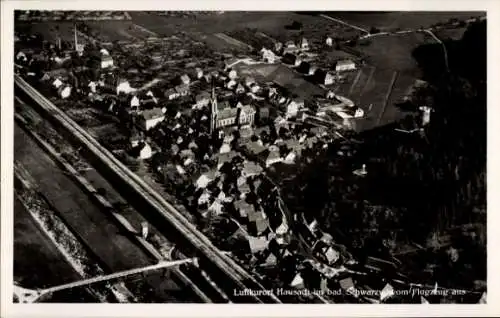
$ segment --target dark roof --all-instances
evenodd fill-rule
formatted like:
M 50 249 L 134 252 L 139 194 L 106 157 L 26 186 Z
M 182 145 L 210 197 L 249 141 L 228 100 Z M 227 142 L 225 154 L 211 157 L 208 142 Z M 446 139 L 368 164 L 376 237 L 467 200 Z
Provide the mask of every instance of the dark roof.
M 142 115 L 146 120 L 157 118 L 164 116 L 162 109 L 158 108 L 154 108 L 152 109 L 143 110 Z

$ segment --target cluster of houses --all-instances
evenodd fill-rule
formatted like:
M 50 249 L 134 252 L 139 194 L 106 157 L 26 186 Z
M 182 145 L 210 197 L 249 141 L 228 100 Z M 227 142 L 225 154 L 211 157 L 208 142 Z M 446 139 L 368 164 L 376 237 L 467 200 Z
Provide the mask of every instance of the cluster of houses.
M 336 78 L 336 74 L 347 71 L 351 71 L 356 69 L 356 64 L 351 59 L 340 60 L 336 61 L 333 70 L 335 74 L 333 74 L 328 70 L 320 69 L 307 60 L 309 59 L 303 59 L 302 56 L 307 54 L 310 49 L 309 43 L 306 38 L 302 38 L 298 43 L 291 41 L 287 41 L 284 45 L 280 42 L 276 42 L 273 50 L 265 48 L 265 47 L 261 49 L 260 54 L 263 61 L 267 63 L 274 63 L 279 59 L 284 63 L 297 68 L 297 70 L 305 75 L 312 77 L 314 81 L 320 84 L 327 85 L 333 84 Z M 332 38 L 329 38 L 331 43 Z

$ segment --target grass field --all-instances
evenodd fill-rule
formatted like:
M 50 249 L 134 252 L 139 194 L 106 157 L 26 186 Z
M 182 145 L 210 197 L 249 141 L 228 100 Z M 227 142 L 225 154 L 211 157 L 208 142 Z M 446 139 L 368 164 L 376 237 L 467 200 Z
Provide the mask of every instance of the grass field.
M 371 66 L 366 66 L 355 72 L 349 74 L 346 81 L 337 87 L 336 92 L 340 95 L 350 98 L 353 102 L 365 111 L 365 118 L 359 121 L 356 126 L 356 130 L 361 131 L 371 129 L 397 120 L 402 118 L 406 115 L 396 106 L 406 94 L 415 81 L 414 77 L 389 69 L 381 69 Z
M 450 18 L 463 19 L 468 19 L 472 17 L 476 17 L 485 15 L 485 12 L 328 12 L 327 15 L 364 28 L 376 27 L 382 31 L 387 31 L 399 29 L 403 30 L 424 27 L 428 27 L 439 22 L 447 22 Z
M 388 36 L 384 35 L 379 36 L 368 39 L 364 44 L 361 43 L 354 48 L 360 52 L 366 57 L 367 63 L 375 66 L 380 69 L 393 69 L 411 75 L 418 76 L 418 66 L 412 55 L 414 49 L 421 45 L 429 43 L 436 43 L 435 40 L 425 33 L 417 33 L 413 33 L 393 35 Z
M 93 30 L 99 33 L 98 38 L 103 41 L 109 42 L 117 40 L 119 41 L 124 40 L 124 41 L 131 40 L 143 40 L 152 35 L 135 27 L 133 23 L 129 21 L 103 21 L 95 22 L 94 21 L 85 23 Z

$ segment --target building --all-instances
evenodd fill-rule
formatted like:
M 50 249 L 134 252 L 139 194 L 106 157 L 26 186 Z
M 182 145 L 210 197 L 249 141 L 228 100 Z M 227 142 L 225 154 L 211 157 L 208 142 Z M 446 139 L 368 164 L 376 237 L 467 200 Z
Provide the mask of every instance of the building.
M 176 92 L 179 96 L 186 96 L 188 95 L 190 91 L 189 86 L 188 84 L 180 84 L 182 85 L 178 85 L 174 88 Z
M 245 105 L 240 107 L 239 119 L 238 121 L 239 125 L 246 125 L 250 126 L 254 125 L 255 116 L 256 112 L 255 108 L 251 105 Z
M 139 98 L 135 95 L 131 97 L 130 102 L 130 108 L 138 108 L 140 106 L 140 102 Z
M 263 61 L 267 63 L 275 63 L 276 57 L 273 51 L 263 48 L 260 52 L 262 56 Z
M 142 159 L 148 159 L 152 157 L 152 149 L 148 143 L 144 143 L 144 144 L 139 153 L 139 158 Z
M 304 101 L 302 100 L 293 100 L 287 105 L 286 112 L 287 117 L 295 117 L 300 109 L 304 107 Z
M 189 85 L 191 81 L 190 77 L 186 74 L 182 74 L 184 75 L 180 76 L 180 83 L 179 83 L 180 85 L 184 84 L 185 85 Z
M 196 106 L 201 107 L 208 106 L 210 103 L 210 95 L 208 92 L 204 91 L 195 96 L 195 98 Z
M 320 84 L 326 85 L 330 85 L 334 83 L 334 78 L 332 74 L 328 72 L 321 69 L 317 69 L 313 75 L 316 82 L 317 82 Z
M 109 55 L 105 55 L 104 53 L 101 57 L 101 62 L 100 64 L 102 69 L 105 69 L 110 68 L 114 66 L 114 63 L 112 57 Z
M 333 47 L 333 39 L 329 36 L 328 35 L 325 41 L 326 45 L 331 47 L 332 45 Z
M 71 95 L 72 87 L 68 85 L 61 85 L 58 90 L 59 95 L 62 99 L 66 99 L 67 98 Z
M 228 77 L 233 80 L 237 78 L 238 76 L 236 70 L 232 70 L 228 73 Z
M 304 36 L 301 40 L 300 47 L 301 50 L 306 51 L 310 49 L 309 44 L 306 38 Z
M 155 108 L 151 109 L 143 110 L 139 119 L 138 123 L 141 128 L 146 131 L 154 127 L 159 123 L 163 121 L 165 117 L 164 110 L 160 108 Z
M 268 228 L 268 221 L 263 211 L 257 211 L 253 210 L 255 211 L 250 211 L 247 216 L 248 224 L 248 230 L 251 235 L 258 236 L 262 235 Z
M 197 79 L 201 79 L 204 75 L 204 73 L 202 69 L 198 67 L 196 67 L 194 72 L 196 80 Z
M 265 251 L 266 250 L 268 246 L 268 242 L 266 237 L 257 237 L 249 236 L 247 237 L 248 241 L 250 250 L 252 254 L 254 254 Z
M 235 89 L 235 93 L 237 94 L 241 94 L 245 93 L 245 89 L 243 85 L 240 83 L 239 82 Z
M 355 63 L 351 60 L 340 60 L 336 62 L 335 67 L 335 71 L 340 72 L 352 70 L 355 70 L 356 68 L 356 67 Z
M 298 51 L 299 49 L 296 44 L 295 45 L 294 41 L 293 41 L 289 40 L 291 41 L 287 41 L 284 46 L 284 54 L 290 53 L 294 53 Z
M 164 96 L 169 100 L 173 100 L 180 97 L 180 95 L 174 88 L 170 88 L 165 91 Z
M 302 62 L 300 58 L 294 54 L 290 53 L 285 53 L 282 58 L 282 61 L 283 63 L 295 66 L 299 66 L 301 63 Z
M 129 82 L 125 80 L 121 80 L 117 85 L 116 90 L 116 95 L 118 95 L 122 93 L 127 94 L 129 94 L 135 91 L 135 89 L 131 87 Z

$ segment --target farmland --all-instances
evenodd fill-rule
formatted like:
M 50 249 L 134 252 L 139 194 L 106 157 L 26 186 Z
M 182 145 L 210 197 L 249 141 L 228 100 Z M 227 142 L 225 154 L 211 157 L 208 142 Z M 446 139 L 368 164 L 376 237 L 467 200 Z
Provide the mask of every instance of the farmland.
M 451 19 L 455 19 L 464 20 L 473 17 L 484 16 L 485 12 L 414 12 L 416 11 L 408 12 L 403 11 L 401 12 L 336 12 L 334 13 L 330 12 L 325 14 L 333 17 L 358 26 L 368 29 L 375 27 L 383 31 L 388 31 L 414 29 L 422 27 L 429 27 L 437 23 L 444 23 Z
M 430 36 L 424 33 L 412 32 L 414 33 L 403 34 L 383 35 L 371 38 L 366 40 L 362 40 L 355 49 L 361 53 L 369 64 L 374 65 L 381 69 L 391 69 L 400 71 L 414 76 L 418 76 L 418 66 L 412 55 L 412 51 L 420 45 L 431 43 L 437 43 Z

